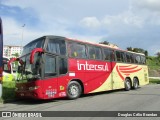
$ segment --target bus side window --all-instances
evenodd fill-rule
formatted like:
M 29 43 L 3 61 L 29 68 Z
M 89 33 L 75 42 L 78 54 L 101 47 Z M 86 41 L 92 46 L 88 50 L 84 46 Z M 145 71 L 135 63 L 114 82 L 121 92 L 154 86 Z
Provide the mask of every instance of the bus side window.
M 100 48 L 95 48 L 95 59 L 101 60 L 102 59 L 102 55 L 101 50 Z
M 116 61 L 121 62 L 121 56 L 119 51 L 114 52 L 116 53 Z
M 68 45 L 68 49 L 69 57 L 78 58 L 86 58 L 87 57 L 86 52 L 86 46 L 82 44 L 76 43 L 69 43 Z
M 146 60 L 145 56 L 141 56 L 141 62 L 142 64 L 146 64 Z
M 95 59 L 95 52 L 93 47 L 89 46 L 88 48 L 89 58 L 91 59 Z
M 66 55 L 66 48 L 65 41 L 64 40 L 54 39 L 50 39 L 48 42 L 47 47 L 47 51 L 53 53 L 59 54 L 62 55 Z
M 126 59 L 127 63 L 131 63 L 131 58 L 130 53 L 126 53 Z
M 119 62 L 125 62 L 125 57 L 124 52 L 116 51 L 116 60 Z
M 131 54 L 130 53 L 131 63 L 135 63 L 134 56 L 135 55 Z
M 110 61 L 112 57 L 112 51 L 109 49 L 103 49 L 104 51 L 104 60 Z
M 77 57 L 77 52 L 76 54 L 75 48 L 73 43 L 69 43 L 68 46 L 68 53 L 69 57 Z
M 124 52 L 120 52 L 121 56 L 121 62 L 126 62 L 126 58 Z
M 140 64 L 141 63 L 141 59 L 139 55 L 135 55 L 135 63 Z
M 115 61 L 115 51 L 113 49 L 111 52 L 111 61 Z
M 91 59 L 95 59 L 99 60 L 103 58 L 102 57 L 101 49 L 97 47 L 92 46 L 88 46 L 88 50 L 89 58 Z

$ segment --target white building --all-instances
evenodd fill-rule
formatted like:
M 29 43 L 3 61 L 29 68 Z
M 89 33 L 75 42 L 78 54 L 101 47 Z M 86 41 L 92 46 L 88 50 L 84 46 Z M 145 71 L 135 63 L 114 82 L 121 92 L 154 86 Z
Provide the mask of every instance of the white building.
M 9 57 L 10 58 L 15 57 L 14 54 L 18 53 L 19 57 L 21 55 L 23 47 L 22 49 L 22 46 L 14 46 L 8 45 L 4 45 L 3 48 L 3 56 Z

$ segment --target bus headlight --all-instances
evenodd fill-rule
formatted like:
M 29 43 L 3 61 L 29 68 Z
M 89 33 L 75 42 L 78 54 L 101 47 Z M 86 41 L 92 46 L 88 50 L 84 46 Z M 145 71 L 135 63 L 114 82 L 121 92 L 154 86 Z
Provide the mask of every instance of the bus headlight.
M 34 87 L 29 87 L 29 89 L 30 91 L 35 90 L 36 90 L 40 87 L 38 86 L 32 86 Z

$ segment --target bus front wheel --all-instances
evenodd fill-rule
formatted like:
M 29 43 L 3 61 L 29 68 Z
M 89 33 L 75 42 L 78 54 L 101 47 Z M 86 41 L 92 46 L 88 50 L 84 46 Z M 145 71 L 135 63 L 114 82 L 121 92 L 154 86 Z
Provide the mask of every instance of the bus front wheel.
M 125 90 L 128 91 L 131 89 L 131 84 L 130 79 L 126 78 L 125 83 Z
M 82 88 L 80 84 L 76 81 L 72 81 L 68 84 L 67 91 L 67 97 L 70 99 L 77 99 L 79 96 L 80 98 L 80 96 L 82 92 Z

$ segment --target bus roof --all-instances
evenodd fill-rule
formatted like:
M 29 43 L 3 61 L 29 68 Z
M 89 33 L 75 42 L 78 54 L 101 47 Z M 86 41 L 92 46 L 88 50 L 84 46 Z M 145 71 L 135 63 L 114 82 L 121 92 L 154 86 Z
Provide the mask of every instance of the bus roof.
M 26 46 L 30 43 L 42 38 L 54 39 L 57 38 L 62 39 L 60 38 L 65 39 L 68 41 L 73 41 L 82 43 L 87 44 L 93 45 L 101 47 L 104 47 L 112 49 L 121 51 L 126 52 L 137 54 L 146 56 L 142 53 L 139 53 L 125 50 L 118 48 L 103 44 L 93 43 L 88 41 L 75 39 L 73 38 L 69 38 L 61 36 L 51 35 L 46 35 L 44 36 L 43 36 L 32 41 L 25 45 Z

